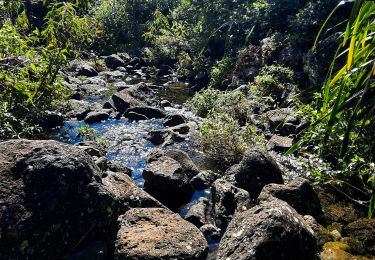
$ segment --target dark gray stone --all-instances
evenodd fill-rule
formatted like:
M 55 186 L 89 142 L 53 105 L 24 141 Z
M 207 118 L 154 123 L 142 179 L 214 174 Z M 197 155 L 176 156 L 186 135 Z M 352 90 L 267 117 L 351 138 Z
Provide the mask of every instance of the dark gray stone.
M 317 248 L 316 241 L 312 231 L 301 216 L 291 207 L 287 203 L 276 199 L 272 201 L 268 201 L 241 213 L 237 213 L 229 225 L 220 243 L 217 258 L 219 260 L 235 259 L 239 260 L 252 259 L 316 259 Z

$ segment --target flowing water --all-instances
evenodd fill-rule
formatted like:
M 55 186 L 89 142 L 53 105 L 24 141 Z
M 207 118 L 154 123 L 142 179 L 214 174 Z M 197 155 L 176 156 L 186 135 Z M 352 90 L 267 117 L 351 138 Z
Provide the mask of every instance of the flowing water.
M 127 119 L 122 119 L 118 120 L 108 120 L 100 123 L 90 124 L 90 128 L 95 129 L 97 136 L 105 139 L 108 146 L 107 153 L 107 159 L 110 161 L 117 161 L 126 165 L 132 169 L 132 179 L 142 188 L 144 184 L 142 173 L 146 163 L 145 158 L 148 152 L 157 147 L 146 139 L 148 132 L 152 130 L 158 130 L 164 128 L 162 120 L 156 119 L 134 122 L 136 121 L 131 122 Z M 183 142 L 174 144 L 174 145 L 162 148 L 163 149 L 178 149 L 187 152 L 195 163 L 196 163 L 200 170 L 206 170 L 208 169 L 217 170 L 215 164 L 211 162 L 200 153 L 192 148 L 192 141 L 188 139 Z M 87 125 L 82 121 L 71 121 L 64 124 L 55 135 L 55 139 L 67 143 L 74 144 L 83 141 L 79 136 L 79 127 Z M 180 105 L 186 101 L 189 96 L 188 88 L 186 84 L 180 83 L 168 87 L 161 90 L 159 94 L 160 98 L 166 99 L 173 103 Z M 178 213 L 184 218 L 191 206 L 201 197 L 207 197 L 211 202 L 211 193 L 210 188 L 202 191 L 196 191 L 188 204 L 182 207 Z M 168 108 L 166 112 L 182 114 L 191 121 L 201 121 L 197 117 L 181 108 Z M 215 251 L 217 247 L 218 241 L 208 241 L 211 253 Z M 106 98 L 91 100 L 98 101 L 104 102 Z

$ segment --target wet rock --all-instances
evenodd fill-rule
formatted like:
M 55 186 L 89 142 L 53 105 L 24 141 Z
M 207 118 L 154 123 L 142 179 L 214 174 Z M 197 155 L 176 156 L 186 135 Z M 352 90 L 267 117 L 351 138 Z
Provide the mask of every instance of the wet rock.
M 271 183 L 283 184 L 282 172 L 275 161 L 269 154 L 265 153 L 258 149 L 254 148 L 247 151 L 242 160 L 239 164 L 232 167 L 227 171 L 226 175 L 233 175 L 235 180 L 235 185 L 249 192 L 250 196 L 253 198 L 257 198 L 261 191 L 264 186 Z
M 118 82 L 114 83 L 114 87 L 118 90 L 116 91 L 122 91 L 122 90 L 130 88 L 133 85 L 130 85 L 125 82 L 121 81 L 122 82 Z
M 280 184 L 269 184 L 264 187 L 258 199 L 261 201 L 272 200 L 272 197 L 275 197 L 286 202 L 296 210 L 299 214 L 304 215 L 310 215 L 318 219 L 322 219 L 322 210 L 318 196 L 311 185 L 308 180 L 300 177 L 294 179 L 289 183 L 284 185 Z
M 364 255 L 375 255 L 375 219 L 362 218 L 347 225 L 344 229 L 344 233 L 350 237 L 349 245 L 351 246 L 352 250 L 359 254 Z
M 208 170 L 207 171 L 203 171 L 201 172 L 197 175 L 192 178 L 191 181 L 190 181 L 195 190 L 203 190 L 210 187 L 215 180 L 221 177 L 221 175 L 215 172 Z
M 131 121 L 137 121 L 148 120 L 148 118 L 144 115 L 139 114 L 134 112 L 128 112 L 126 115 L 127 118 Z
M 87 64 L 81 64 L 81 65 L 77 67 L 77 69 L 78 75 L 83 76 L 89 77 L 93 77 L 98 75 L 98 72 L 91 66 Z
M 266 148 L 269 150 L 271 150 L 282 153 L 288 151 L 293 145 L 293 140 L 292 138 L 275 135 L 274 134 L 268 142 L 267 141 Z
M 171 107 L 172 106 L 170 102 L 167 100 L 162 100 L 160 105 L 161 105 L 162 108 Z
M 61 126 L 64 124 L 64 118 L 62 114 L 57 112 L 51 111 L 44 111 L 39 113 L 38 113 L 34 119 L 37 124 L 46 129 L 51 129 L 56 127 Z
M 121 162 L 113 161 L 109 161 L 108 164 L 108 170 L 117 173 L 122 173 L 127 175 L 131 177 L 132 173 L 132 170 L 128 167 L 122 163 Z
M 199 171 L 197 167 L 187 153 L 180 150 L 173 149 L 169 150 L 154 149 L 148 154 L 146 158 L 147 162 L 151 162 L 155 161 L 164 156 L 169 157 L 175 160 L 181 165 L 184 170 L 184 171 L 188 176 L 190 180 L 192 178 L 199 173 Z
M 170 115 L 165 118 L 163 122 L 163 125 L 167 127 L 172 127 L 186 123 L 186 120 L 184 116 L 176 114 L 172 115 Z
M 159 209 L 133 209 L 129 211 L 124 215 L 119 218 L 120 224 L 120 228 L 117 237 L 115 252 L 115 259 L 119 260 L 126 259 L 149 259 L 147 260 L 172 259 L 201 260 L 206 259 L 208 248 L 206 240 L 198 229 L 190 223 L 180 218 L 180 216 L 164 209 Z
M 148 106 L 138 106 L 140 107 L 135 107 L 128 109 L 128 113 L 132 112 L 135 113 L 142 115 L 148 118 L 149 119 L 158 119 L 163 118 L 166 116 L 165 112 L 160 109 Z
M 154 144 L 156 145 L 165 147 L 166 146 L 172 145 L 177 142 L 181 142 L 185 141 L 192 128 L 195 126 L 195 123 L 185 123 L 187 124 L 183 124 L 172 127 L 167 128 L 158 130 L 153 130 L 149 132 L 146 138 L 148 140 Z
M 84 121 L 89 124 L 92 123 L 98 123 L 105 120 L 109 119 L 109 114 L 105 112 L 97 111 L 99 112 L 89 112 L 85 118 Z
M 291 207 L 286 203 L 276 199 L 273 201 L 263 203 L 244 212 L 237 213 L 229 225 L 220 243 L 217 260 L 236 259 L 315 259 L 315 256 L 317 248 L 315 239 L 312 232 L 308 227 L 302 217 Z
M 107 84 L 105 80 L 100 77 L 91 77 L 86 79 L 81 83 L 84 84 L 90 84 L 97 85 L 102 87 L 106 87 Z
M 95 161 L 96 166 L 97 165 L 99 169 L 103 171 L 103 172 L 107 170 L 107 161 L 106 157 L 99 157 L 101 158 L 97 158 Z
M 197 202 L 191 206 L 184 219 L 188 221 L 198 227 L 198 228 L 208 223 L 207 216 L 209 204 L 209 200 L 207 198 L 201 197 L 203 198 L 199 198 Z
M 90 145 L 83 143 L 79 143 L 74 146 L 76 146 L 80 149 L 81 149 L 87 153 L 88 155 L 92 156 L 101 157 L 105 156 L 105 151 L 102 150 Z
M 212 188 L 213 212 L 213 216 L 218 227 L 225 228 L 231 220 L 233 216 L 236 212 L 240 212 L 248 209 L 253 205 L 250 199 L 249 193 L 242 189 L 236 187 L 229 182 L 223 179 L 218 179 L 213 183 Z
M 156 207 L 161 208 L 165 208 L 161 203 L 146 192 L 137 186 L 137 185 L 128 175 L 121 173 L 111 173 L 106 177 L 102 180 L 104 185 L 110 190 L 113 195 L 114 199 L 119 207 L 120 208 L 119 212 L 123 213 L 132 208 L 152 208 Z
M 117 214 L 117 207 L 112 199 L 112 196 L 100 182 L 100 173 L 89 155 L 75 147 L 52 141 L 15 140 L 1 143 L 0 144 L 0 259 L 56 259 L 67 255 L 83 236 L 88 240 L 103 240 L 111 236 L 116 224 Z
M 77 252 L 67 257 L 67 260 L 104 260 L 108 259 L 108 245 L 103 241 L 95 241 L 87 245 Z
M 200 227 L 200 230 L 206 238 L 208 240 L 219 240 L 221 236 L 221 230 L 215 226 L 211 224 L 207 224 Z
M 155 161 L 149 162 L 143 172 L 143 176 L 145 180 L 145 190 L 173 210 L 175 210 L 179 207 L 188 202 L 193 195 L 194 191 L 190 184 L 188 174 L 184 170 L 180 163 L 169 157 L 164 156 Z
M 124 78 L 125 74 L 123 72 L 115 70 L 116 71 L 103 71 L 99 73 L 100 78 L 101 77 L 108 82 L 115 82 L 120 81 Z
M 126 65 L 125 61 L 121 58 L 120 57 L 120 56 L 116 54 L 113 54 L 105 58 L 105 60 L 104 60 L 107 67 L 114 70 L 118 67 L 125 67 Z
M 104 92 L 108 90 L 109 89 L 105 86 L 100 85 L 96 84 L 81 84 L 83 85 L 79 85 L 78 88 L 79 93 L 83 96 L 99 96 L 103 94 Z
M 75 118 L 78 120 L 82 120 L 86 117 L 89 112 L 99 110 L 101 109 L 100 104 L 96 103 L 91 103 L 84 101 L 76 100 L 72 99 L 68 101 L 68 106 L 71 110 L 65 114 L 69 118 Z
M 123 113 L 125 112 L 131 107 L 145 106 L 146 104 L 150 103 L 153 97 L 153 91 L 145 84 L 141 83 L 125 89 L 121 91 L 114 94 L 111 99 L 113 104 L 117 111 Z

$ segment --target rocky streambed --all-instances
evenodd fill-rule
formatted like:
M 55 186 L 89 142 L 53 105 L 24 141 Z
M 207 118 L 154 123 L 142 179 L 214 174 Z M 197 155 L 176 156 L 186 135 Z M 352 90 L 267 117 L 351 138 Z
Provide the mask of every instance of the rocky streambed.
M 311 181 L 293 175 L 288 177 L 278 158 L 256 148 L 249 150 L 239 164 L 228 167 L 218 167 L 192 148 L 192 138 L 202 120 L 180 106 L 188 96 L 188 89 L 185 84 L 169 82 L 175 78 L 168 68 L 159 68 L 156 74 L 161 81 L 152 80 L 155 75 L 141 58 L 120 54 L 106 57 L 106 69 L 99 72 L 86 62 L 75 61 L 64 75 L 67 85 L 74 94 L 64 110 L 64 123 L 52 133 L 52 140 L 11 140 L 0 144 L 0 259 L 226 259 L 358 259 L 349 253 L 370 256 L 375 253 L 375 225 L 373 220 L 367 220 L 363 209 L 345 200 L 329 188 L 322 187 L 318 190 L 311 185 Z M 62 123 L 61 117 L 51 114 L 49 122 Z

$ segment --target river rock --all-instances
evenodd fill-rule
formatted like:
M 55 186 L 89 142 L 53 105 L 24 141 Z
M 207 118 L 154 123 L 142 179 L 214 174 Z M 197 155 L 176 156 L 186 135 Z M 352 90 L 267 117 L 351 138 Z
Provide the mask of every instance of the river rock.
M 263 203 L 244 212 L 237 213 L 229 225 L 220 243 L 217 260 L 239 259 L 237 260 L 248 259 L 315 259 L 317 247 L 315 238 L 312 231 L 306 224 L 302 217 L 291 207 L 285 202 L 275 199 L 275 200 Z
M 236 187 L 229 182 L 223 179 L 218 179 L 213 183 L 212 188 L 213 216 L 218 227 L 225 228 L 231 220 L 234 214 L 239 211 L 239 212 L 244 211 L 250 208 L 253 204 L 250 199 L 250 196 L 248 192 L 242 189 Z
M 137 121 L 148 120 L 148 118 L 144 115 L 139 114 L 134 112 L 128 112 L 126 115 L 127 118 L 131 121 Z
M 149 119 L 158 119 L 163 118 L 166 116 L 165 112 L 160 109 L 148 106 L 137 106 L 139 107 L 135 107 L 128 109 L 127 113 L 133 112 L 134 113 L 145 116 L 146 117 Z
M 215 172 L 208 170 L 200 172 L 198 175 L 197 175 L 192 178 L 191 181 L 190 181 L 195 190 L 203 190 L 210 187 L 215 180 L 221 177 L 221 175 Z
M 162 156 L 158 160 L 148 163 L 143 172 L 143 176 L 145 180 L 145 190 L 173 210 L 175 210 L 179 207 L 188 202 L 193 195 L 194 191 L 190 184 L 190 180 L 180 163 L 170 157 Z
M 272 157 L 268 154 L 256 148 L 247 151 L 242 160 L 238 165 L 233 166 L 227 171 L 226 175 L 232 175 L 235 180 L 235 186 L 243 189 L 249 192 L 250 196 L 253 198 L 257 198 L 261 191 L 264 186 L 271 183 L 283 184 L 282 172 Z
M 64 124 L 64 118 L 62 114 L 57 112 L 51 111 L 42 111 L 44 112 L 40 112 L 35 116 L 34 117 L 34 122 L 35 122 L 40 126 L 43 128 L 47 129 L 51 129 L 56 127 L 61 126 Z
M 77 67 L 77 71 L 78 75 L 83 76 L 89 77 L 93 77 L 98 75 L 98 72 L 91 66 L 87 64 L 82 64 Z
M 206 238 L 208 240 L 219 240 L 221 235 L 221 230 L 212 224 L 206 224 L 202 226 L 201 225 L 200 230 Z
M 286 202 L 296 210 L 299 214 L 304 215 L 310 215 L 317 219 L 321 219 L 322 215 L 322 210 L 318 196 L 311 185 L 307 179 L 299 177 L 294 179 L 285 185 L 281 184 L 269 184 L 265 186 L 262 190 L 261 194 L 259 195 L 258 200 L 263 201 L 272 199 L 272 197 L 275 197 Z
M 269 141 L 267 142 L 266 147 L 269 150 L 271 150 L 282 153 L 288 151 L 293 145 L 293 139 L 291 138 L 277 135 L 273 135 Z
M 187 153 L 183 151 L 174 149 L 168 150 L 154 149 L 148 154 L 146 158 L 147 162 L 150 162 L 155 161 L 164 156 L 169 157 L 177 161 L 181 166 L 184 170 L 188 177 L 190 179 L 197 175 L 199 172 L 199 170 Z
M 363 255 L 375 255 L 375 219 L 362 218 L 353 222 L 348 224 L 344 229 L 345 234 L 350 237 L 349 244 L 354 252 Z
M 110 238 L 115 231 L 118 208 L 111 192 L 100 182 L 101 174 L 89 155 L 73 146 L 63 144 L 53 141 L 12 140 L 0 144 L 0 259 L 52 259 L 63 258 L 75 247 L 82 237 L 86 236 L 87 240 L 101 240 Z
M 132 208 L 154 208 L 152 207 L 165 208 L 161 203 L 146 192 L 137 186 L 137 185 L 128 175 L 121 173 L 112 173 L 103 179 L 103 184 L 114 194 L 114 198 L 120 207 L 120 212 L 123 213 Z
M 125 67 L 126 65 L 125 61 L 118 55 L 117 54 L 113 54 L 105 58 L 105 60 L 104 60 L 107 67 L 114 70 L 118 67 Z
M 146 167 L 143 172 L 143 174 L 145 181 L 145 188 L 148 192 L 167 206 L 174 210 L 188 202 L 193 195 L 194 191 L 189 180 L 199 172 L 195 165 L 187 154 L 178 150 L 171 150 L 165 151 L 159 150 L 155 150 L 150 153 L 146 159 L 147 163 Z
M 89 124 L 92 123 L 100 123 L 102 121 L 108 120 L 109 118 L 109 114 L 105 112 L 101 111 L 96 111 L 98 112 L 89 112 L 85 118 L 84 121 Z
M 169 115 L 164 119 L 163 124 L 166 127 L 172 127 L 186 123 L 186 120 L 184 116 L 177 114 L 172 114 L 174 115 Z
M 121 162 L 113 161 L 109 161 L 108 164 L 108 170 L 113 172 L 126 174 L 127 175 L 131 177 L 132 173 L 132 170 L 128 167 L 122 163 Z
M 209 204 L 209 200 L 207 198 L 201 197 L 193 204 L 187 213 L 184 219 L 188 221 L 198 227 L 198 228 L 205 224 L 207 224 L 207 216 Z
M 122 113 L 126 112 L 130 107 L 134 107 L 145 106 L 152 103 L 154 92 L 144 83 L 139 83 L 116 93 L 112 96 L 111 101 L 116 109 L 118 111 Z
M 115 259 L 119 260 L 132 259 L 162 260 L 172 259 L 201 260 L 206 259 L 208 251 L 207 242 L 199 230 L 192 224 L 184 220 L 178 215 L 170 212 L 169 210 L 159 208 L 149 209 L 134 209 L 130 210 L 124 215 L 119 218 L 120 224 L 120 229 L 118 233 L 115 249 Z
M 269 122 L 270 127 L 272 131 L 277 131 L 278 134 L 282 136 L 287 136 L 294 133 L 300 123 L 300 122 L 296 116 L 296 112 L 293 110 L 289 108 L 282 108 L 274 110 L 273 110 L 266 112 L 266 116 Z

